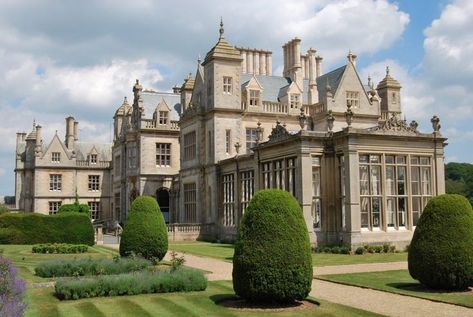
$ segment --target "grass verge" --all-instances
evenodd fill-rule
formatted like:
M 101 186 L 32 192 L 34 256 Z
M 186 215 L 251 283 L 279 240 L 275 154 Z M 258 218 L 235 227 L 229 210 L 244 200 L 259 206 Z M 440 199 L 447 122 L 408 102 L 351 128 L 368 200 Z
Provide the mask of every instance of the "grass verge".
M 410 276 L 408 270 L 398 270 L 394 271 L 375 272 L 363 273 L 341 274 L 319 276 L 316 278 L 324 280 L 373 289 L 432 300 L 435 301 L 448 303 L 473 308 L 473 291 L 457 292 L 436 290 L 428 289 Z

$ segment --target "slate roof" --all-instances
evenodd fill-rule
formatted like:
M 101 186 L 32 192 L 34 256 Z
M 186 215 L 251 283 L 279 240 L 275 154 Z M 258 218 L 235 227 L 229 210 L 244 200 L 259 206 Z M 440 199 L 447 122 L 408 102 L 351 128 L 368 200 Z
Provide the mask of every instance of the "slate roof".
M 152 118 L 154 112 L 157 106 L 163 99 L 171 110 L 169 118 L 174 121 L 180 120 L 179 119 L 181 111 L 180 96 L 179 94 L 160 92 L 147 91 L 143 91 L 141 95 L 143 102 L 145 110 L 145 118 Z
M 254 75 L 262 87 L 263 89 L 261 98 L 265 101 L 277 102 L 280 95 L 280 91 L 288 86 L 291 82 L 290 78 L 278 76 Z M 250 80 L 253 76 L 253 74 L 241 74 L 241 79 L 242 87 L 246 85 Z
M 111 144 L 103 143 L 97 143 L 79 142 L 75 142 L 75 146 L 76 156 L 78 160 L 85 160 L 87 159 L 87 155 L 91 152 L 94 147 L 97 151 L 99 156 L 99 160 L 106 161 L 111 161 L 112 157 L 111 153 L 112 151 L 112 146 Z
M 336 92 L 339 86 L 341 79 L 346 68 L 346 65 L 343 66 L 338 68 L 330 72 L 316 78 L 317 85 L 319 94 L 319 96 L 325 96 L 325 94 L 327 83 L 330 85 L 333 96 Z

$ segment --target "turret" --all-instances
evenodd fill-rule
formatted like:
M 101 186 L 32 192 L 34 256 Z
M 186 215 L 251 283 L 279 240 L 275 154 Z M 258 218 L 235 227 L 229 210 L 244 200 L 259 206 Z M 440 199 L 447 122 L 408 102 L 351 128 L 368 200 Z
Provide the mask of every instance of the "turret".
M 381 100 L 381 113 L 383 118 L 387 118 L 391 117 L 391 114 L 399 115 L 401 112 L 401 105 L 400 92 L 401 86 L 399 82 L 393 78 L 390 74 L 389 65 L 386 69 L 386 75 L 384 79 L 379 83 L 376 89 Z

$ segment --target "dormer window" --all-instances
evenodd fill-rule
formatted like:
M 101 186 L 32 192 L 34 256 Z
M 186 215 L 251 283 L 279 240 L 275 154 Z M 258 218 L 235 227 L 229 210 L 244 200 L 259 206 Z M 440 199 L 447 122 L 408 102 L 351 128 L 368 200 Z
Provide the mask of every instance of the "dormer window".
M 62 153 L 58 152 L 52 152 L 51 155 L 51 161 L 54 163 L 59 163 L 60 161 L 60 154 Z
M 358 108 L 359 106 L 359 92 L 351 91 L 347 91 L 346 94 L 347 107 L 350 108 Z
M 97 162 L 97 154 L 91 154 L 90 157 L 90 163 L 92 164 L 96 164 Z
M 300 94 L 291 94 L 290 97 L 290 108 L 293 109 L 297 109 L 300 105 Z
M 223 93 L 226 94 L 232 94 L 232 77 L 225 77 L 227 76 L 223 77 Z
M 249 90 L 249 105 L 253 106 L 257 106 L 259 105 L 260 95 L 260 91 L 258 90 Z
M 159 111 L 159 121 L 158 121 L 160 125 L 166 125 L 168 121 L 168 111 Z

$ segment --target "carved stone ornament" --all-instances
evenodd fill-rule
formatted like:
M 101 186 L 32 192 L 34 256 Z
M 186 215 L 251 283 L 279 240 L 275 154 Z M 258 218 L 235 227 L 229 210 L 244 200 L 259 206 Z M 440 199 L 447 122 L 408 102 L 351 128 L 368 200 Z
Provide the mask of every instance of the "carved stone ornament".
M 411 133 L 417 134 L 418 132 L 417 127 L 418 129 L 418 123 L 414 120 L 409 124 L 406 123 L 408 121 L 400 119 L 396 113 L 392 113 L 390 118 L 383 121 L 379 121 L 378 127 L 370 128 L 369 131 L 375 131 L 388 132 Z
M 335 119 L 335 116 L 334 118 L 332 110 L 329 110 L 326 117 L 328 127 L 328 131 L 331 132 L 332 132 Z
M 434 115 L 431 119 L 431 121 L 434 132 L 439 132 L 441 127 L 440 122 L 440 120 L 438 116 Z
M 272 130 L 271 134 L 269 136 L 269 141 L 275 141 L 273 140 L 283 139 L 289 137 L 290 135 L 286 128 L 285 127 L 281 125 L 279 121 L 276 121 L 276 125 Z

